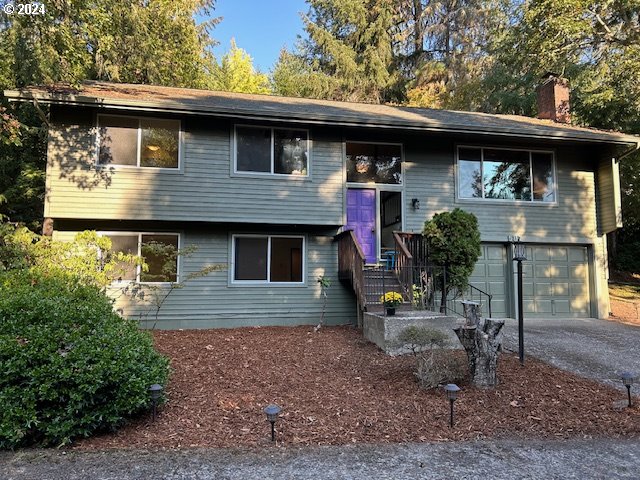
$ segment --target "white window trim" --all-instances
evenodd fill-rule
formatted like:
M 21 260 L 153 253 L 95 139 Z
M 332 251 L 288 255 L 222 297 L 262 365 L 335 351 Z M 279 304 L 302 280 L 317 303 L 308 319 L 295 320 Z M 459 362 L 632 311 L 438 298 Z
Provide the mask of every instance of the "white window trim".
M 152 232 L 146 231 L 142 232 L 128 231 L 101 231 L 97 233 L 101 236 L 138 236 L 137 249 L 137 256 L 141 258 L 142 238 L 143 235 L 173 235 L 178 237 L 178 250 L 182 249 L 182 235 L 177 232 Z M 176 282 L 146 282 L 140 281 L 141 271 L 141 265 L 136 265 L 136 279 L 134 280 L 125 279 L 121 280 L 116 280 L 111 284 L 136 283 L 144 285 L 168 285 L 180 283 L 181 261 L 181 256 L 178 254 L 176 261 Z
M 230 272 L 230 282 L 232 285 L 279 286 L 306 286 L 306 270 L 307 256 L 306 237 L 302 235 L 272 234 L 231 234 L 231 254 L 230 261 L 231 265 Z M 271 282 L 270 277 L 271 273 L 270 269 L 271 263 L 271 238 L 294 238 L 302 240 L 302 282 Z M 236 238 L 267 238 L 267 280 L 235 280 L 235 270 Z
M 312 150 L 312 143 L 309 129 L 299 128 L 275 127 L 263 125 L 234 124 L 233 131 L 232 149 L 233 153 L 233 174 L 240 176 L 255 176 L 264 177 L 287 178 L 296 178 L 300 180 L 307 180 L 311 178 Z M 237 143 L 238 139 L 237 128 L 270 129 L 271 141 L 270 153 L 271 157 L 270 172 L 262 172 L 238 170 L 237 163 Z M 288 130 L 305 132 L 307 136 L 307 174 L 301 175 L 275 173 L 275 130 Z
M 554 150 L 537 149 L 517 148 L 487 146 L 471 145 L 456 145 L 455 158 L 455 177 L 456 201 L 462 203 L 473 203 L 482 202 L 508 204 L 546 206 L 557 206 L 559 201 L 557 168 L 556 155 Z M 511 151 L 524 151 L 529 153 L 529 169 L 531 181 L 531 200 L 484 198 L 484 149 Z M 480 149 L 481 153 L 480 168 L 482 193 L 483 197 L 460 197 L 461 188 L 460 183 L 461 177 L 459 172 L 460 152 L 460 148 Z M 554 202 L 535 201 L 533 197 L 532 153 L 541 153 L 550 154 L 552 158 L 552 165 L 554 188 Z
M 182 172 L 183 136 L 182 120 L 169 118 L 133 115 L 111 114 L 103 113 L 105 114 L 97 114 L 95 126 L 95 159 L 94 164 L 96 168 L 138 169 L 158 171 L 177 172 Z M 99 163 L 101 138 L 100 137 L 100 117 L 113 117 L 133 119 L 138 119 L 137 138 L 136 165 L 103 164 Z M 155 120 L 166 121 L 166 120 L 178 122 L 178 150 L 177 167 L 148 167 L 140 165 L 141 155 L 141 120 Z
M 348 187 L 353 187 L 370 188 L 376 186 L 383 188 L 391 187 L 392 190 L 394 187 L 400 189 L 404 186 L 405 180 L 405 155 L 403 143 L 391 142 L 378 142 L 362 141 L 344 140 L 344 149 L 345 181 Z M 379 145 L 385 145 L 400 146 L 401 163 L 401 182 L 392 184 L 372 182 L 350 182 L 346 180 L 348 172 L 347 171 L 348 165 L 346 149 L 348 143 Z

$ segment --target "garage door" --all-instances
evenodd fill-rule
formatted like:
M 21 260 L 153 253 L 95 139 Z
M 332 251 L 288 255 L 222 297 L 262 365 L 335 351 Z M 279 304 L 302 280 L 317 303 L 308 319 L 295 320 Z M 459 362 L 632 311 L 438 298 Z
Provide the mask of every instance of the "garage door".
M 502 245 L 483 244 L 481 248 L 481 256 L 478 260 L 469 282 L 471 285 L 489 294 L 493 295 L 491 303 L 492 311 L 491 313 L 494 318 L 503 318 L 507 316 L 507 284 L 508 276 L 506 248 Z M 483 305 L 483 315 L 489 315 L 488 306 Z M 472 292 L 472 299 L 476 300 L 473 294 L 477 295 L 477 292 Z
M 540 246 L 527 248 L 527 260 L 523 264 L 524 277 L 523 284 L 525 317 L 590 317 L 589 272 L 587 247 L 563 246 Z

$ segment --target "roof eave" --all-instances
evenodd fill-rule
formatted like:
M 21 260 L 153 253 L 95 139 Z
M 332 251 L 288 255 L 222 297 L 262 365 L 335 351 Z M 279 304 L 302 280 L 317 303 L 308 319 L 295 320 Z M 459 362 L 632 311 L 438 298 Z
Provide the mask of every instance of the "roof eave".
M 311 120 L 308 115 L 303 117 L 289 112 L 286 116 L 273 112 L 262 111 L 260 115 L 256 115 L 254 110 L 235 108 L 213 108 L 178 102 L 164 101 L 135 100 L 112 98 L 107 100 L 90 96 L 62 94 L 49 94 L 15 90 L 4 90 L 4 96 L 10 101 L 36 101 L 47 104 L 78 106 L 85 106 L 153 112 L 174 113 L 191 115 L 220 116 L 231 118 L 271 121 L 276 120 L 288 123 L 299 123 L 325 125 L 330 121 L 332 125 L 352 127 L 363 127 L 451 133 L 543 139 L 635 146 L 640 149 L 640 139 L 620 134 L 592 133 L 588 135 L 570 134 L 565 131 L 559 131 L 555 134 L 507 129 L 494 129 L 490 130 L 474 128 L 463 125 L 432 125 L 415 122 L 394 123 L 390 122 L 371 122 L 356 118 L 340 120 L 333 116 L 316 114 Z

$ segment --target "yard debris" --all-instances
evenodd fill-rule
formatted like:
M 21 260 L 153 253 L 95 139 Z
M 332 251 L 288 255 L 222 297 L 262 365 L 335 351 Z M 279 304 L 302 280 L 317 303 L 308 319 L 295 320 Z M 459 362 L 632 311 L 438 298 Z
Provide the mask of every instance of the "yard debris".
M 420 389 L 412 372 L 413 358 L 387 356 L 374 345 L 363 341 L 360 332 L 350 327 L 324 327 L 315 334 L 313 343 L 307 343 L 309 327 L 271 327 L 216 330 L 154 331 L 157 349 L 171 358 L 172 376 L 166 390 L 169 402 L 160 409 L 156 423 L 151 422 L 150 414 L 113 433 L 80 441 L 75 447 L 84 450 L 118 448 L 243 447 L 263 447 L 271 445 L 269 427 L 261 408 L 274 402 L 284 409 L 276 425 L 277 445 L 293 446 L 312 445 L 468 440 L 492 437 L 563 438 L 593 436 L 640 436 L 640 399 L 633 408 L 616 411 L 611 405 L 622 396 L 617 390 L 557 369 L 530 357 L 523 369 L 515 355 L 503 354 L 499 362 L 500 384 L 493 390 L 476 389 L 464 383 L 456 404 L 455 429 L 448 428 L 449 405 L 441 391 Z M 465 355 L 462 351 L 452 351 L 452 355 Z

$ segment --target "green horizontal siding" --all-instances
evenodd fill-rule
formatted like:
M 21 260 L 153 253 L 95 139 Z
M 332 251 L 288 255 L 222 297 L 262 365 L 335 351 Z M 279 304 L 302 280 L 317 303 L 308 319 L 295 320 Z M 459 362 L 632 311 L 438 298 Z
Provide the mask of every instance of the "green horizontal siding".
M 70 114 L 63 116 L 59 114 L 60 121 L 53 123 L 49 133 L 47 180 L 48 193 L 45 205 L 45 216 L 56 218 L 224 222 L 234 222 L 313 225 L 341 225 L 343 217 L 343 171 L 341 137 L 335 133 L 311 131 L 310 177 L 306 179 L 282 176 L 241 176 L 232 174 L 232 123 L 222 122 L 203 124 L 191 119 L 183 120 L 182 172 L 139 168 L 95 168 L 95 134 L 90 115 L 76 118 Z
M 406 171 L 405 210 L 405 228 L 409 231 L 421 231 L 425 222 L 438 212 L 449 211 L 456 207 L 475 214 L 479 221 L 482 240 L 486 242 L 506 242 L 508 235 L 518 235 L 528 242 L 561 243 L 593 243 L 596 234 L 595 183 L 594 163 L 592 158 L 575 149 L 556 149 L 557 192 L 558 204 L 503 203 L 486 200 L 457 200 L 455 189 L 455 166 L 454 153 L 455 145 L 451 142 L 431 142 L 427 145 L 423 143 L 405 144 Z M 411 198 L 420 199 L 420 209 L 414 211 L 411 207 Z
M 192 280 L 179 289 L 175 289 L 161 308 L 156 329 L 224 328 L 254 325 L 283 325 L 318 324 L 322 310 L 322 302 L 317 277 L 324 274 L 332 283 L 329 289 L 325 318 L 327 324 L 355 323 L 356 308 L 353 295 L 338 282 L 337 275 L 337 244 L 332 241 L 334 232 L 330 231 L 323 235 L 306 234 L 306 284 L 302 286 L 261 286 L 230 285 L 228 268 L 230 232 L 213 229 L 199 231 L 187 230 L 182 233 L 182 246 L 193 245 L 198 248 L 193 255 L 182 260 L 181 273 L 182 278 L 208 264 L 222 264 L 226 270 L 214 272 L 205 277 Z M 152 305 L 132 302 L 121 297 L 116 303 L 116 308 L 122 308 L 126 317 L 139 319 L 142 327 L 152 328 L 155 322 L 155 310 Z M 57 232 L 55 238 L 65 240 L 73 238 L 75 232 Z M 251 231 L 251 233 L 271 233 Z

